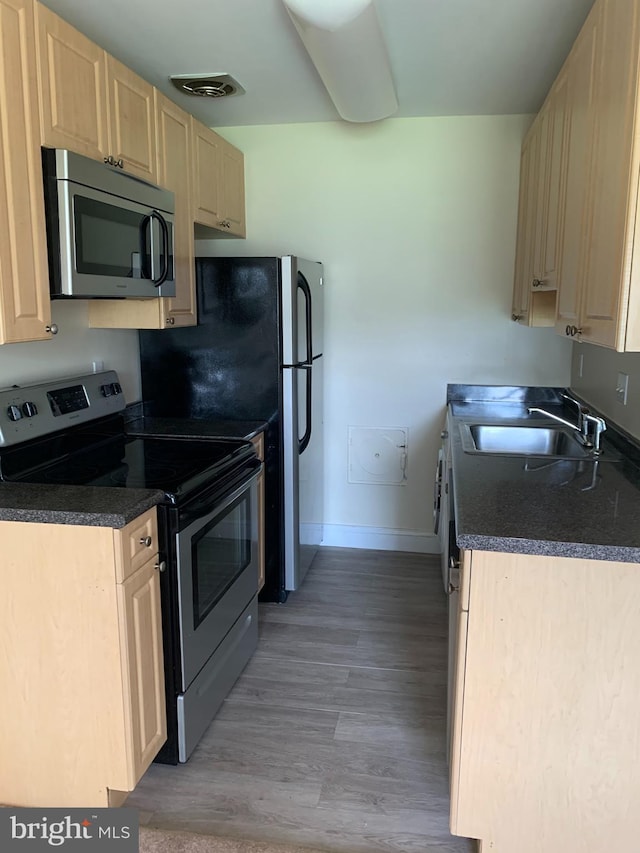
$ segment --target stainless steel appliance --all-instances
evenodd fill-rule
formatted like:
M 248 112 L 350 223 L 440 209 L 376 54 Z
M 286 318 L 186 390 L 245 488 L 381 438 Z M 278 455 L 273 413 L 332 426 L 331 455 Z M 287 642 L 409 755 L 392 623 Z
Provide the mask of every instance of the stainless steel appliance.
M 454 487 L 451 466 L 451 440 L 448 427 L 448 420 L 446 420 L 441 434 L 442 444 L 438 454 L 434 487 L 434 533 L 440 537 L 441 567 L 444 589 L 448 597 L 448 686 L 447 709 L 447 754 L 449 760 L 451 747 L 451 731 L 453 704 L 453 695 L 457 649 L 458 614 L 460 595 L 460 551 L 456 542 L 456 528 L 454 494 Z
M 175 295 L 173 252 L 174 240 L 173 226 L 174 194 L 121 171 L 117 166 L 99 162 L 65 150 L 43 148 L 44 193 L 51 292 L 54 297 L 148 298 Z
M 265 456 L 266 502 L 266 580 L 260 598 L 266 601 L 284 601 L 289 591 L 298 589 L 323 537 L 323 265 L 315 262 L 290 256 L 258 258 L 197 258 L 198 327 L 140 333 L 142 386 L 145 416 L 219 420 L 259 420 L 267 422 Z
M 13 481 L 160 490 L 164 495 L 158 507 L 160 566 L 167 565 L 161 576 L 161 594 L 168 730 L 168 739 L 157 760 L 172 763 L 186 761 L 257 645 L 258 530 L 256 481 L 262 467 L 250 442 L 218 439 L 196 440 L 126 435 L 123 418 L 124 400 L 116 372 L 106 372 L 0 391 L 0 480 Z

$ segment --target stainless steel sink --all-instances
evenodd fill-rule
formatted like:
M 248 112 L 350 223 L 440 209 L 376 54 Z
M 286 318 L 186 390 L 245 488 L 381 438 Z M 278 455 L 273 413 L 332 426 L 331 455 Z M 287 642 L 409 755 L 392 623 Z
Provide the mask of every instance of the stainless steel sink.
M 467 424 L 460 424 L 464 451 L 472 453 L 502 454 L 524 456 L 528 455 L 580 459 L 593 457 L 592 451 L 582 445 L 570 430 L 552 426 Z

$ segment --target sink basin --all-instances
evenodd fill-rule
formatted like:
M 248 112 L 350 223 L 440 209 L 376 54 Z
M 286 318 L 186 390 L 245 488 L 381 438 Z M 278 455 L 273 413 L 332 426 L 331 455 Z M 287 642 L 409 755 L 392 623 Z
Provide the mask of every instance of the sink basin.
M 522 425 L 461 424 L 463 445 L 466 452 L 477 453 L 525 455 L 582 459 L 583 458 L 593 458 L 593 454 L 576 439 L 570 430 L 561 427 Z

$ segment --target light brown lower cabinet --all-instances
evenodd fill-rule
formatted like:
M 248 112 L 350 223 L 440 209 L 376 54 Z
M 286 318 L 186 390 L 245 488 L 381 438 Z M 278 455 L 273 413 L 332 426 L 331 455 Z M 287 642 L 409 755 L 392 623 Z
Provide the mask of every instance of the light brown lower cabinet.
M 637 720 L 640 697 L 640 618 L 640 575 L 637 564 L 593 560 L 473 551 L 463 554 L 452 743 L 451 790 L 451 831 L 456 835 L 479 839 L 481 853 L 596 853 L 637 850 L 640 827 L 637 793 L 640 789 L 640 727 Z
M 1 521 L 3 594 L 0 599 L 0 802 L 8 805 L 43 807 L 96 807 L 120 804 L 133 789 L 165 741 L 166 728 L 156 513 L 154 508 L 118 531 L 111 528 Z

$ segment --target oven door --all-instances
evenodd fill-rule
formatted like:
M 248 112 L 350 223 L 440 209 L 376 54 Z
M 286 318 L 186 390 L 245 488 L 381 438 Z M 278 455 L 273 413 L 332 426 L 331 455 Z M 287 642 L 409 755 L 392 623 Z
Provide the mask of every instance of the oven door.
M 69 181 L 57 181 L 60 264 L 60 276 L 54 278 L 54 294 L 79 297 L 121 297 L 150 298 L 175 295 L 173 247 L 174 241 L 172 213 L 158 211 L 143 204 Z
M 186 690 L 219 645 L 258 590 L 258 508 L 257 481 L 259 468 L 247 480 L 213 505 L 202 508 L 202 513 L 176 534 L 180 644 L 182 670 L 182 692 Z

